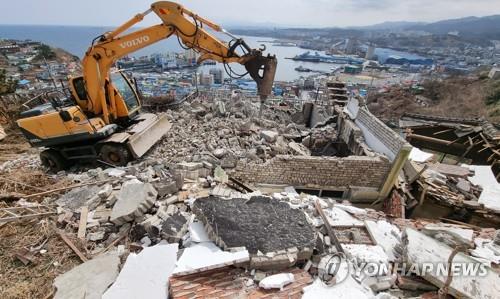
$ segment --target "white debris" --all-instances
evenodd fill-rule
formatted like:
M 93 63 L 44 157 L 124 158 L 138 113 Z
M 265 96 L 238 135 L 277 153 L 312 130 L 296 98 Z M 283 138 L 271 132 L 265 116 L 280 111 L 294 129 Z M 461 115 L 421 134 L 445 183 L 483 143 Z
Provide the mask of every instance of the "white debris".
M 353 244 L 342 244 L 342 247 L 347 255 L 354 260 L 359 263 L 369 263 L 384 264 L 388 265 L 389 259 L 387 255 L 382 247 L 377 245 Z M 377 273 L 380 274 L 387 274 L 385 273 Z
M 431 154 L 423 151 L 417 148 L 413 147 L 410 153 L 409 158 L 409 159 L 413 161 L 422 163 L 427 161 L 434 157 L 434 154 Z
M 363 222 L 355 218 L 348 213 L 342 209 L 338 208 L 335 205 L 332 209 L 328 210 L 327 211 L 327 215 L 330 217 L 329 222 L 331 226 L 364 226 Z
M 294 282 L 294 275 L 291 273 L 279 273 L 281 274 L 272 275 L 265 278 L 259 283 L 259 287 L 266 289 L 272 289 L 274 288 L 279 289 L 283 289 L 283 287 L 289 284 Z
M 202 223 L 200 222 L 194 222 L 189 224 L 189 229 L 190 237 L 191 241 L 198 243 L 203 242 L 209 242 L 210 240 L 206 231 Z
M 249 254 L 247 250 L 236 252 L 227 252 L 223 251 L 212 242 L 203 242 L 184 249 L 183 253 L 177 262 L 176 267 L 173 273 L 178 276 L 200 272 L 245 262 L 249 262 Z
M 103 295 L 102 299 L 112 299 L 159 298 L 157 299 L 167 298 L 168 288 L 168 280 L 174 269 L 177 258 L 178 244 L 163 244 L 143 249 L 139 254 L 130 253 L 116 281 Z
M 124 176 L 126 173 L 127 172 L 121 169 L 115 168 L 108 168 L 110 169 L 105 169 L 103 172 L 107 174 L 108 176 L 112 177 L 116 177 L 118 178 Z
M 401 239 L 401 232 L 398 227 L 384 220 L 376 222 L 372 221 L 365 221 L 366 227 L 370 235 L 374 240 L 376 245 L 381 246 L 384 250 L 388 257 L 389 261 L 395 261 L 396 257 L 394 253 L 394 248 L 400 243 Z
M 471 266 L 476 266 L 481 275 L 454 275 L 453 279 L 449 287 L 449 294 L 455 297 L 468 298 L 497 298 L 500 293 L 500 278 L 497 273 L 490 268 L 479 263 L 469 256 L 459 252 L 454 258 L 453 263 L 458 265 Z M 407 262 L 411 264 L 417 265 L 421 268 L 423 264 L 431 264 L 436 265 L 441 264 L 446 265 L 453 249 L 442 243 L 413 229 L 407 228 L 406 233 L 408 243 L 405 250 Z M 438 287 L 442 287 L 447 279 L 447 275 L 438 269 L 441 267 L 436 267 L 429 269 L 423 273 L 422 277 Z
M 304 293 L 301 299 L 315 299 L 319 298 L 340 299 L 371 299 L 374 295 L 372 291 L 368 288 L 361 285 L 357 282 L 350 276 L 348 276 L 345 281 L 332 286 L 328 286 L 323 283 L 320 279 L 317 279 L 310 285 L 303 288 Z
M 477 257 L 483 260 L 487 261 L 488 264 L 491 265 L 491 263 L 500 264 L 500 246 L 496 245 L 492 240 L 480 238 L 476 238 L 474 241 L 476 248 L 470 252 L 472 256 Z
M 474 171 L 474 175 L 468 179 L 474 184 L 480 186 L 484 189 L 477 201 L 482 204 L 487 208 L 500 213 L 500 183 L 497 182 L 495 177 L 492 171 L 490 166 L 483 166 L 469 165 L 463 164 L 462 166 L 470 169 Z
M 335 204 L 335 207 L 339 208 L 354 215 L 361 214 L 365 214 L 367 213 L 366 209 L 363 209 L 348 205 L 339 204 Z

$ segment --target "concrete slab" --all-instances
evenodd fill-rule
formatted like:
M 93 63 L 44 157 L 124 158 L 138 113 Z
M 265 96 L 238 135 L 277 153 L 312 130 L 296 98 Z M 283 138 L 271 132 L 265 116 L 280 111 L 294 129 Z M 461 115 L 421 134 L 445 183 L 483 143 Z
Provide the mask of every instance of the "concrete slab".
M 332 226 L 364 226 L 364 223 L 356 218 L 352 216 L 344 210 L 340 208 L 334 206 L 332 209 L 326 211 L 329 218 L 329 224 Z
M 223 251 L 212 242 L 206 242 L 197 244 L 185 249 L 176 264 L 173 275 L 176 276 L 186 275 L 206 271 L 240 263 L 244 263 L 249 261 L 249 254 L 247 250 L 236 252 L 227 252 Z
M 260 133 L 260 137 L 264 139 L 266 142 L 271 143 L 275 142 L 276 141 L 278 136 L 279 136 L 279 133 L 272 131 L 261 131 Z
M 448 246 L 424 234 L 412 229 L 408 228 L 405 231 L 407 242 L 405 253 L 406 260 L 411 264 L 420 265 L 421 270 L 424 263 L 432 264 L 436 265 L 441 264 L 447 265 L 448 259 L 453 250 Z M 449 287 L 449 294 L 455 297 L 485 299 L 497 298 L 500 293 L 500 278 L 498 274 L 489 267 L 483 265 L 485 273 L 473 275 L 455 275 Z M 447 272 L 445 273 L 437 267 L 435 267 L 429 271 L 425 271 L 422 276 L 425 279 L 438 287 L 442 287 L 447 279 Z M 459 265 L 463 265 L 462 268 L 468 266 L 480 266 L 478 262 L 471 257 L 459 252 L 454 258 L 453 263 Z
M 401 242 L 401 238 L 402 234 L 398 227 L 395 226 L 386 221 L 382 220 L 377 222 L 373 221 L 365 221 L 365 225 L 370 235 L 374 241 L 376 245 L 381 246 L 384 250 L 388 257 L 389 261 L 395 261 L 396 257 L 394 252 L 394 248 Z
M 88 205 L 87 202 L 96 197 L 97 199 L 98 193 L 102 188 L 96 185 L 92 186 L 88 186 L 76 188 L 61 196 L 56 202 L 57 205 L 66 209 L 74 212 L 84 205 Z
M 315 238 L 313 229 L 307 221 L 305 214 L 302 210 L 292 209 L 289 204 L 269 197 L 257 196 L 250 199 L 236 198 L 228 200 L 217 197 L 199 198 L 194 203 L 192 209 L 198 219 L 205 225 L 210 238 L 223 248 L 245 247 L 250 253 L 255 254 L 259 251 L 265 253 L 278 251 L 296 247 L 301 251 L 314 246 Z
M 474 175 L 468 179 L 474 184 L 481 186 L 483 190 L 478 200 L 479 203 L 483 204 L 487 208 L 500 213 L 500 183 L 497 182 L 493 173 L 490 166 L 464 165 L 461 166 L 474 170 Z
M 143 249 L 139 254 L 130 253 L 118 277 L 115 282 L 103 295 L 102 299 L 134 299 L 138 298 L 159 299 L 163 299 L 168 297 L 168 281 L 174 269 L 177 258 L 178 244 L 161 244 Z
M 55 278 L 54 285 L 57 290 L 53 299 L 65 299 L 69 298 L 76 299 L 100 299 L 102 295 L 106 290 L 115 280 L 118 275 L 120 260 L 118 253 L 111 253 L 99 256 L 82 264 Z
M 127 222 L 133 221 L 137 217 L 141 216 L 154 205 L 157 196 L 157 192 L 151 184 L 142 182 L 136 179 L 132 179 L 124 183 L 121 189 L 117 195 L 117 200 L 111 212 L 110 221 L 117 225 L 121 225 Z
M 460 244 L 470 245 L 473 241 L 474 230 L 461 228 L 451 224 L 446 224 L 428 224 L 423 228 L 422 232 L 427 235 L 446 243 L 453 247 Z

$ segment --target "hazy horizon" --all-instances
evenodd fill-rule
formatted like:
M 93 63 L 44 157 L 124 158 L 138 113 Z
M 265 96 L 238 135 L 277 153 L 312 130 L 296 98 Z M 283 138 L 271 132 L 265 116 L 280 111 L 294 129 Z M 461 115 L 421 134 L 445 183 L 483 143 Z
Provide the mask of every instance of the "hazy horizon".
M 215 0 L 208 2 L 200 2 L 193 0 L 187 0 L 178 2 L 201 16 L 228 27 L 244 26 L 249 27 L 262 26 L 315 28 L 368 26 L 386 22 L 430 22 L 474 16 L 480 17 L 500 14 L 500 1 L 490 0 L 383 0 L 286 0 L 264 1 L 260 0 L 248 1 Z M 17 0 L 2 4 L 3 8 L 0 12 L 1 25 L 29 25 L 113 27 L 123 23 L 135 14 L 145 11 L 155 1 L 135 0 L 110 0 L 104 1 L 90 0 L 78 2 L 70 2 L 63 0 L 51 0 L 47 1 L 31 0 Z M 150 14 L 139 26 L 146 26 L 158 23 L 159 19 Z

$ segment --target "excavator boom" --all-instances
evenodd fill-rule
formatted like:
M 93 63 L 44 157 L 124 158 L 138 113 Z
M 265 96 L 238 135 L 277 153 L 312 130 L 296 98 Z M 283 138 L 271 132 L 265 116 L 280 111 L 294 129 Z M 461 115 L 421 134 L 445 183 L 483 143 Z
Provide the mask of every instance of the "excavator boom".
M 185 47 L 192 49 L 200 54 L 198 61 L 213 60 L 224 64 L 237 63 L 244 65 L 249 75 L 256 81 L 260 97 L 263 102 L 271 92 L 277 64 L 275 56 L 263 56 L 263 49 L 252 49 L 243 40 L 233 36 L 218 25 L 173 2 L 161 1 L 152 4 L 148 10 L 135 16 L 114 30 L 103 34 L 95 39 L 82 60 L 83 75 L 79 77 L 70 78 L 69 87 L 75 102 L 68 105 L 41 105 L 22 113 L 18 123 L 21 130 L 32 145 L 49 148 L 40 154 L 43 164 L 54 170 L 64 169 L 72 161 L 83 159 L 97 159 L 107 164 L 124 165 L 129 161 L 143 156 L 172 127 L 165 115 L 142 113 L 138 94 L 132 83 L 122 72 L 110 72 L 113 65 L 122 57 L 175 35 Z M 155 13 L 161 20 L 160 24 L 133 31 L 133 27 L 139 23 L 150 13 Z M 209 33 L 206 28 L 231 36 L 232 40 L 228 43 Z

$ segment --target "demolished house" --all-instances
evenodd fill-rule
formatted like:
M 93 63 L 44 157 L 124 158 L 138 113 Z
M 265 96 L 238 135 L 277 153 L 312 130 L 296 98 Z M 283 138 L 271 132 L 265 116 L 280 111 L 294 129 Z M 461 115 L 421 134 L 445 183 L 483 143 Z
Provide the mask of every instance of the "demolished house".
M 290 105 L 285 109 L 275 106 L 265 106 L 260 119 L 258 102 L 205 97 L 187 100 L 174 109 L 166 112 L 173 127 L 145 159 L 121 168 L 77 168 L 49 176 L 52 182 L 64 182 L 63 186 L 33 187 L 28 178 L 11 188 L 6 184 L 1 185 L 8 195 L 0 208 L 0 244 L 9 257 L 0 260 L 5 275 L 0 276 L 0 292 L 12 297 L 93 298 L 437 298 L 438 294 L 462 298 L 495 298 L 500 292 L 500 234 L 493 229 L 498 225 L 474 225 L 440 215 L 419 217 L 413 201 L 418 199 L 420 184 L 431 186 L 425 193 L 448 197 L 448 180 L 477 198 L 479 207 L 485 188 L 479 183 L 483 178 L 478 168 L 450 169 L 440 164 L 425 166 L 432 161 L 432 154 L 418 152 L 402 137 L 374 116 L 359 100 L 352 98 L 343 106 L 333 105 L 333 110 L 309 102 L 298 112 Z M 34 174 L 40 169 L 35 156 L 29 153 L 0 166 L 1 172 L 14 181 L 20 169 L 31 169 Z M 436 269 L 421 270 L 420 266 L 430 263 L 446 266 L 454 262 L 481 266 L 481 276 L 466 276 Z M 24 278 L 37 276 L 49 280 L 36 288 L 25 287 Z M 377 202 L 385 206 L 383 211 L 375 209 Z M 427 199 L 419 207 L 425 211 L 424 205 L 432 201 Z M 366 264 L 378 271 L 367 271 Z

